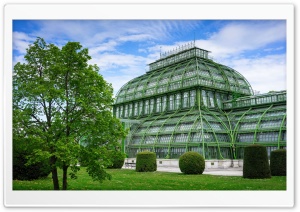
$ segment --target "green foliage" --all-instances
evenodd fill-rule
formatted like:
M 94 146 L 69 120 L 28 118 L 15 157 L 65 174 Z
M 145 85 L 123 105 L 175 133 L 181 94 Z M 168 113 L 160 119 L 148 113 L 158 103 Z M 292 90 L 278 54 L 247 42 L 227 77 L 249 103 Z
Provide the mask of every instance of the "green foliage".
M 122 168 L 123 164 L 124 164 L 125 156 L 126 156 L 125 153 L 122 152 L 117 150 L 111 150 L 110 152 L 110 156 L 112 164 L 107 167 L 108 168 L 118 169 Z
M 89 65 L 88 61 L 92 58 L 88 54 L 88 49 L 84 48 L 77 42 L 69 42 L 60 48 L 52 44 L 47 44 L 42 38 L 38 38 L 27 50 L 25 57 L 25 64 L 18 63 L 14 66 L 13 89 L 13 96 L 14 134 L 20 134 L 19 137 L 30 138 L 35 145 L 33 150 L 30 155 L 26 155 L 30 164 L 38 163 L 47 158 L 52 168 L 54 190 L 59 189 L 58 181 L 58 177 L 56 173 L 57 168 L 64 168 L 63 181 L 63 189 L 67 188 L 66 176 L 69 167 L 71 177 L 76 177 L 78 159 L 83 157 L 82 153 L 88 155 L 87 165 L 87 171 L 94 179 L 101 181 L 110 177 L 104 169 L 110 162 L 107 150 L 112 148 L 117 145 L 119 140 L 125 136 L 125 132 L 119 120 L 113 117 L 111 112 L 113 101 L 113 90 L 111 84 L 107 83 L 99 73 L 99 68 L 95 65 Z M 84 136 L 86 149 L 82 151 L 80 142 Z
M 270 169 L 267 152 L 266 147 L 261 145 L 256 144 L 245 147 L 244 151 L 243 172 L 243 176 L 244 178 L 257 179 L 271 178 L 271 174 Z
M 25 130 L 21 130 L 18 125 L 17 120 L 21 119 L 23 123 L 27 124 L 27 127 L 31 127 L 29 121 L 20 110 L 15 110 L 13 116 L 13 121 L 15 128 L 13 128 L 13 135 L 14 133 L 13 140 L 13 179 L 22 180 L 33 180 L 45 177 L 49 175 L 51 171 L 51 168 L 49 164 L 49 159 L 45 153 L 40 149 L 40 154 L 36 154 L 36 150 L 39 146 L 40 148 L 39 143 L 43 143 L 33 136 L 26 136 Z M 30 155 L 36 155 L 35 160 L 29 158 Z M 32 126 L 31 130 L 35 129 Z
M 185 174 L 202 174 L 205 168 L 205 160 L 203 157 L 203 156 L 196 152 L 190 151 L 191 152 L 187 152 L 180 156 L 179 161 L 179 167 L 182 173 L 183 172 Z
M 279 149 L 271 152 L 270 159 L 270 165 L 271 175 L 274 176 L 286 176 L 286 149 Z
M 152 172 L 157 170 L 156 155 L 154 152 L 144 151 L 145 152 L 140 152 L 137 154 L 136 161 L 136 171 L 139 172 Z
M 14 156 L 13 161 L 13 179 L 16 180 L 33 180 L 46 177 L 50 174 L 51 170 L 51 168 L 49 165 L 49 161 L 42 161 L 38 163 L 29 165 L 26 165 L 27 161 L 27 159 L 21 154 Z

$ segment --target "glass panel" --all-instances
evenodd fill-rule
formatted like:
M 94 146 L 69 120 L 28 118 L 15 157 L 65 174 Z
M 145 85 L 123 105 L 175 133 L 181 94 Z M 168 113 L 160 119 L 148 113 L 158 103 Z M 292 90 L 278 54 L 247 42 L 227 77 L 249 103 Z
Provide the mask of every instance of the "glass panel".
M 150 113 L 151 113 L 155 112 L 153 111 L 154 107 L 154 99 L 150 99 Z
M 171 151 L 171 158 L 178 158 L 183 154 L 185 153 L 185 148 L 172 148 Z
M 116 107 L 116 118 L 119 118 L 119 107 Z
M 182 131 L 188 131 L 192 128 L 193 124 L 194 123 L 182 123 L 178 126 L 177 130 Z
M 157 158 L 165 158 L 167 156 L 168 152 L 168 148 L 155 148 L 155 151 Z
M 174 110 L 174 95 L 170 95 L 169 98 L 169 110 Z
M 158 97 L 156 100 L 156 112 L 161 112 L 161 97 Z
M 201 133 L 199 132 L 195 133 L 192 133 L 191 135 L 190 142 L 199 142 L 197 143 L 201 142 Z
M 139 136 L 134 136 L 132 139 L 131 143 L 134 144 L 139 144 L 142 140 L 143 139 Z
M 128 116 L 128 105 L 125 105 L 124 117 L 127 118 Z
M 175 102 L 175 110 L 179 109 L 181 104 L 180 105 L 181 101 L 181 94 L 179 93 L 175 95 L 175 99 L 176 97 Z
M 138 102 L 134 103 L 134 116 L 137 116 L 138 114 L 138 103 L 136 103 Z
M 202 90 L 202 99 L 204 106 L 208 106 L 207 100 L 206 91 L 204 90 Z
M 175 90 L 180 88 L 181 86 L 181 81 L 176 81 L 178 82 L 174 82 L 170 83 L 169 90 Z
M 152 126 L 154 127 L 150 127 L 148 131 L 148 133 L 155 133 L 159 131 L 160 127 L 158 126 Z
M 169 131 L 174 131 L 175 127 L 175 123 L 174 125 L 166 125 L 164 126 L 162 131 L 166 131 L 171 132 Z
M 215 107 L 214 100 L 214 93 L 211 91 L 207 91 L 207 92 L 209 99 L 209 106 L 211 107 Z
M 149 114 L 149 100 L 146 100 L 145 103 L 145 109 L 144 113 L 147 114 Z
M 253 142 L 254 138 L 254 133 L 250 133 L 252 134 L 239 134 L 238 137 L 238 142 L 250 142 L 248 143 Z
M 286 131 L 284 131 L 283 130 L 282 135 L 281 141 L 286 141 Z
M 132 104 L 133 103 L 129 104 L 129 114 L 128 115 L 129 117 L 132 116 Z
M 258 142 L 274 142 L 278 141 L 278 137 L 279 133 L 277 132 L 268 132 L 266 133 L 259 133 L 257 137 Z
M 213 133 L 204 133 L 203 137 L 205 142 L 215 142 L 215 137 L 214 139 Z
M 156 136 L 146 136 L 144 140 L 144 144 L 153 144 L 155 141 Z
M 139 103 L 139 114 L 138 115 L 144 114 L 143 113 L 143 102 L 141 100 Z
M 222 108 L 222 102 L 221 98 L 220 93 L 216 92 L 216 98 L 217 104 L 219 108 Z
M 188 92 L 184 92 L 183 95 L 183 108 L 185 108 L 189 106 L 188 104 L 188 100 L 189 94 L 188 96 L 189 93 Z
M 244 122 L 246 123 L 241 123 L 240 126 L 240 130 L 244 130 L 255 129 L 257 125 L 257 122 Z
M 173 138 L 175 143 L 182 143 L 187 142 L 188 134 L 178 134 L 173 137 L 175 138 Z
M 167 98 L 168 97 L 164 96 L 162 98 L 162 111 L 165 111 L 167 108 Z
M 171 135 L 160 135 L 158 140 L 160 144 L 161 143 L 169 143 L 171 139 Z
M 120 115 L 119 116 L 120 118 L 123 117 L 123 106 L 120 106 Z
M 269 121 L 265 120 L 267 121 L 262 121 L 260 127 L 263 128 L 279 128 L 281 124 L 282 120 L 267 120 Z
M 217 134 L 218 140 L 220 142 L 230 142 L 230 139 L 228 135 L 226 134 Z
M 196 98 L 196 92 L 197 91 L 194 90 L 190 91 L 190 107 L 191 107 L 195 106 Z

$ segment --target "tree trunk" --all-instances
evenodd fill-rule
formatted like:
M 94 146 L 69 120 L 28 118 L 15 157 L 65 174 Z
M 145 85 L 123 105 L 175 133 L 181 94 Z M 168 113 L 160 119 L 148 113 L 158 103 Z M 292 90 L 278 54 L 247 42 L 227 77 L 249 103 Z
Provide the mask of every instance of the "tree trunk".
M 56 165 L 55 167 L 56 157 L 54 156 L 52 156 L 50 162 L 50 164 L 52 168 L 51 173 L 52 171 L 52 175 L 53 185 L 54 190 L 59 190 L 59 186 L 58 175 Z
M 64 165 L 63 166 L 63 190 L 67 190 L 67 172 L 68 166 Z

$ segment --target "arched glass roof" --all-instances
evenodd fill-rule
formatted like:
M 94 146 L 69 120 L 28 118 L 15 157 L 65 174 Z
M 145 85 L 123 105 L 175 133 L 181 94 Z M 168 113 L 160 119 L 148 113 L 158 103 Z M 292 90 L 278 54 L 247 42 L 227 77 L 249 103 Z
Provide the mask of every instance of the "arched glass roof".
M 151 64 L 150 65 L 150 69 L 147 73 L 128 82 L 120 89 L 116 96 L 116 100 L 115 104 L 126 102 L 148 97 L 162 94 L 191 87 L 200 86 L 232 93 L 240 94 L 241 96 L 252 95 L 253 91 L 248 81 L 239 73 L 233 69 L 201 56 L 202 52 L 207 53 L 207 51 L 194 47 L 193 48 L 185 50 L 176 54 L 161 59 Z

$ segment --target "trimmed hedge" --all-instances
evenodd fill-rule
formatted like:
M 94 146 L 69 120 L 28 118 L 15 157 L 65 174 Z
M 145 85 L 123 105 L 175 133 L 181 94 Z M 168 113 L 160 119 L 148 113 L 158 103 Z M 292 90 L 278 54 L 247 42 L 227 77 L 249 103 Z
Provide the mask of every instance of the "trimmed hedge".
M 107 167 L 108 168 L 117 169 L 121 169 L 124 163 L 125 158 L 125 154 L 120 151 L 111 151 L 110 155 L 112 163 L 113 164 Z
M 258 144 L 254 144 L 246 147 L 245 146 L 244 153 L 243 176 L 244 178 L 257 179 L 271 178 L 270 166 L 269 164 L 267 152 L 266 147 Z
M 179 167 L 182 173 L 183 172 L 185 174 L 202 174 L 205 168 L 205 160 L 203 157 L 203 156 L 196 152 L 190 151 L 191 152 L 187 152 L 180 156 L 179 161 Z
M 136 171 L 139 172 L 152 172 L 157 170 L 156 155 L 154 152 L 145 151 L 137 154 L 136 161 Z
M 274 176 L 286 176 L 286 149 L 279 149 L 271 152 L 270 159 L 270 163 L 271 175 Z

